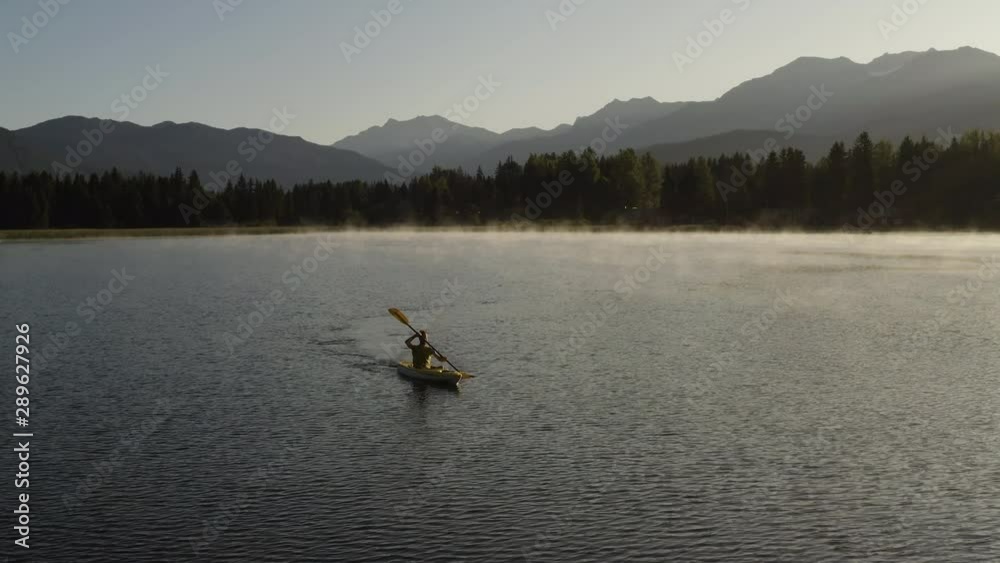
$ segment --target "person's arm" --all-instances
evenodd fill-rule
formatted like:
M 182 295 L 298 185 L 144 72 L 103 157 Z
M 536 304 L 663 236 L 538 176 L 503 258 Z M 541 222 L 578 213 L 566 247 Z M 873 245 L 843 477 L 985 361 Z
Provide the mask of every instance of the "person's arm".
M 412 343 L 414 339 L 418 338 L 418 334 L 415 334 L 405 341 L 405 345 L 409 348 L 413 350 L 414 346 Z
M 445 362 L 447 362 L 447 357 L 439 353 L 435 352 L 434 353 L 435 357 L 440 361 Z

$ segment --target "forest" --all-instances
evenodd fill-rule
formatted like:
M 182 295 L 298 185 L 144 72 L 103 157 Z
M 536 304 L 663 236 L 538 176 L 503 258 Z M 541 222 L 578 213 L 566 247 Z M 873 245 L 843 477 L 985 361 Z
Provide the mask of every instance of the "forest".
M 0 229 L 117 228 L 284 225 L 383 227 L 398 225 L 443 226 L 513 226 L 584 225 L 635 228 L 701 227 L 839 229 L 879 230 L 891 228 L 1000 229 L 1000 133 L 972 131 L 955 138 L 903 139 L 898 145 L 861 134 L 851 144 L 835 142 L 823 158 L 811 163 L 799 149 L 784 148 L 754 157 L 752 152 L 696 158 L 683 163 L 660 164 L 651 155 L 628 149 L 607 156 L 588 151 L 532 155 L 522 164 L 509 159 L 488 173 L 436 168 L 429 173 L 400 181 L 330 183 L 320 181 L 281 187 L 274 180 L 240 177 L 216 192 L 206 192 L 197 173 L 179 170 L 167 176 L 109 170 L 99 174 L 55 174 L 45 171 L 0 174 Z

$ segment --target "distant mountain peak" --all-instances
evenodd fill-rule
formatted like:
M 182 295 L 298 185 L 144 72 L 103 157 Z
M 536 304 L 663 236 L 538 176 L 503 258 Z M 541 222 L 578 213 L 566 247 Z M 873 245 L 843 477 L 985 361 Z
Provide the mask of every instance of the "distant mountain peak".
M 462 165 L 470 154 L 482 152 L 502 140 L 501 135 L 488 129 L 457 123 L 439 115 L 419 115 L 405 120 L 389 118 L 383 126 L 374 126 L 353 135 L 348 136 L 334 143 L 334 147 L 351 150 L 370 157 L 390 166 L 398 166 L 401 158 L 405 159 L 420 147 L 433 146 L 433 158 L 426 158 L 418 164 L 413 165 L 414 169 L 422 171 L 434 165 L 452 167 Z M 439 129 L 444 131 L 443 141 L 432 142 L 431 138 L 441 138 Z
M 951 50 L 941 50 L 931 49 L 925 54 L 929 56 L 953 56 L 974 57 L 993 60 L 1000 60 L 1000 55 L 971 46 L 964 46 Z
M 618 98 L 614 98 L 612 101 L 605 105 L 602 109 L 612 108 L 619 106 L 652 106 L 661 104 L 662 103 L 650 96 L 639 98 L 639 97 L 622 100 Z
M 76 115 L 68 115 L 46 120 L 35 125 L 34 127 L 44 126 L 78 124 L 85 124 L 100 121 L 99 118 Z
M 588 126 L 592 124 L 603 123 L 605 119 L 610 119 L 618 118 L 635 123 L 648 121 L 666 116 L 682 107 L 686 102 L 661 102 L 652 97 L 647 96 L 642 98 L 632 98 L 624 101 L 616 98 L 592 114 L 579 117 L 573 122 L 573 127 Z
M 1000 60 L 1000 56 L 974 47 L 965 46 L 951 50 L 939 50 L 932 47 L 926 51 L 907 51 L 896 53 L 887 52 L 866 64 L 858 63 L 846 57 L 828 58 L 813 56 L 800 56 L 789 63 L 777 69 L 770 75 L 751 80 L 744 84 L 750 83 L 790 72 L 801 72 L 805 71 L 819 73 L 828 72 L 832 69 L 849 70 L 866 66 L 870 70 L 875 68 L 876 75 L 886 73 L 922 58 L 945 57 L 951 58 L 958 57 L 965 59 L 973 57 L 984 59 Z
M 890 67 L 904 64 L 923 54 L 922 52 L 912 51 L 904 51 L 906 52 L 894 53 L 887 52 L 869 62 L 867 66 L 872 67 Z
M 770 76 L 778 76 L 790 73 L 813 73 L 828 72 L 832 70 L 842 70 L 860 67 L 859 64 L 846 57 L 827 58 L 812 56 L 803 56 L 795 59 L 789 63 L 775 70 Z
M 870 75 L 877 78 L 891 75 L 905 68 L 916 65 L 922 68 L 921 72 L 933 73 L 936 66 L 947 65 L 953 70 L 958 66 L 966 66 L 970 70 L 976 67 L 981 67 L 988 73 L 994 65 L 1000 65 L 1000 58 L 995 54 L 972 47 L 966 46 L 951 50 L 939 50 L 932 48 L 926 51 L 907 51 L 896 53 L 885 53 L 865 65 Z
M 412 123 L 433 120 L 445 120 L 447 119 L 439 115 L 430 115 L 420 114 L 409 118 L 404 119 L 390 118 L 386 121 L 385 125 L 395 125 L 407 123 Z

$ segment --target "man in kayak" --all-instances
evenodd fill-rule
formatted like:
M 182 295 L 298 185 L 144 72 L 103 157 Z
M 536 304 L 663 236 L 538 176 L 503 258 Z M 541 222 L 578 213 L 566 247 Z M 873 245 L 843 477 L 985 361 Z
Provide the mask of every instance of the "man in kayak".
M 434 357 L 443 362 L 447 361 L 446 357 L 437 353 L 428 343 L 426 330 L 421 330 L 419 334 L 415 334 L 405 341 L 406 346 L 411 350 L 413 367 L 417 369 L 432 369 L 431 364 L 431 358 Z M 415 345 L 413 341 L 419 338 L 419 342 Z

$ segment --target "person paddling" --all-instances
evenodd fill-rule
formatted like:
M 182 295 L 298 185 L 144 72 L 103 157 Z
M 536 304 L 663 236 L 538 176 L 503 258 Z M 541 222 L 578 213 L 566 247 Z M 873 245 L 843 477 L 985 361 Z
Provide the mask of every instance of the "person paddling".
M 406 346 L 411 350 L 413 367 L 417 369 L 432 369 L 431 364 L 431 358 L 436 357 L 439 361 L 446 362 L 448 361 L 446 357 L 436 352 L 428 343 L 427 334 L 426 330 L 422 330 L 415 334 L 405 341 Z M 420 339 L 417 344 L 412 343 L 416 339 Z

